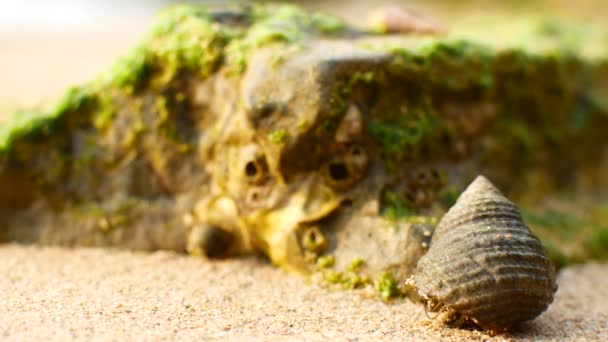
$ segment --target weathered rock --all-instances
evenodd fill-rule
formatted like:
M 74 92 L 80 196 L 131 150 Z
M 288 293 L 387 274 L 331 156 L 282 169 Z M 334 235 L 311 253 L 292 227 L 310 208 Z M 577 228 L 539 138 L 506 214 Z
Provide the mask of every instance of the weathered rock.
M 481 33 L 439 36 L 379 35 L 350 28 L 338 19 L 290 6 L 251 6 L 240 11 L 208 12 L 205 8 L 181 6 L 164 13 L 144 41 L 98 80 L 74 89 L 51 111 L 19 113 L 0 128 L 0 240 L 45 244 L 115 246 L 148 250 L 169 249 L 224 256 L 262 251 L 277 265 L 301 272 L 311 272 L 321 256 L 334 256 L 337 271 L 361 257 L 364 261 L 357 269 L 362 275 L 375 276 L 391 269 L 402 280 L 416 264 L 424 238 L 420 224 L 431 224 L 451 205 L 455 194 L 482 172 L 515 199 L 544 211 L 538 198 L 560 193 L 577 193 L 576 202 L 599 207 L 607 199 L 608 151 L 605 132 L 608 127 L 608 49 L 603 31 L 578 36 L 575 45 L 568 27 L 547 31 L 544 22 L 519 27 L 513 37 L 495 38 L 506 26 L 484 26 Z M 547 220 L 538 219 L 538 212 L 529 211 L 543 240 L 551 245 L 554 256 L 571 258 L 606 257 L 606 224 L 595 216 L 583 218 L 587 228 L 573 231 L 581 237 L 573 240 L 544 228 Z M 210 248 L 202 227 L 217 227 L 223 248 Z M 590 254 L 567 254 L 574 250 L 592 250 Z

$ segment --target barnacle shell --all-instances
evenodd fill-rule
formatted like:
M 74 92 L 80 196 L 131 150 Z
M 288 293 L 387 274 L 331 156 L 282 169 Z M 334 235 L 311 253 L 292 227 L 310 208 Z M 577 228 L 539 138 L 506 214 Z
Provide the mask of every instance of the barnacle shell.
M 447 323 L 458 324 L 469 322 L 491 331 L 500 331 L 524 321 L 533 319 L 546 310 L 556 289 L 554 265 L 543 250 L 541 243 L 524 224 L 516 207 L 506 198 L 484 176 L 479 176 L 461 195 L 456 203 L 441 220 L 435 230 L 428 253 L 421 258 L 413 274 L 407 281 L 407 285 L 413 288 L 425 300 L 428 310 L 444 312 Z

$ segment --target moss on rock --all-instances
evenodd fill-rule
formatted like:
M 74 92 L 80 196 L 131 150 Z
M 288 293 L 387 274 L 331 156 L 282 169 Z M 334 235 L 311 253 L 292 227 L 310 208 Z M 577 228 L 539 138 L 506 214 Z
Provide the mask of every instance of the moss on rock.
M 335 203 L 380 200 L 380 209 L 394 221 L 432 222 L 449 206 L 460 189 L 479 172 L 489 175 L 508 195 L 522 201 L 563 190 L 597 196 L 598 184 L 608 185 L 605 147 L 608 118 L 608 33 L 601 30 L 537 19 L 459 27 L 446 36 L 387 36 L 358 30 L 331 16 L 305 11 L 293 5 L 249 5 L 238 11 L 210 11 L 204 7 L 181 5 L 162 12 L 153 27 L 138 46 L 117 61 L 106 74 L 85 85 L 70 89 L 56 105 L 47 110 L 19 112 L 0 126 L 0 180 L 20 185 L 0 194 L 0 203 L 10 203 L 19 190 L 28 195 L 19 199 L 19 211 L 0 212 L 0 224 L 13 225 L 15 212 L 35 222 L 41 209 L 55 226 L 87 221 L 82 226 L 99 227 L 99 216 L 112 215 L 127 202 L 129 206 L 115 226 L 139 225 L 142 231 L 123 229 L 93 228 L 85 233 L 105 231 L 87 242 L 184 250 L 183 232 L 192 229 L 175 217 L 194 210 L 196 201 L 214 191 L 224 191 L 204 199 L 230 212 L 221 220 L 207 213 L 202 216 L 238 226 L 238 233 L 249 230 L 234 222 L 236 213 L 262 219 L 285 203 L 301 203 L 299 187 L 314 199 L 285 216 L 308 215 L 308 210 L 331 210 L 341 206 Z M 567 213 L 543 212 L 544 208 L 531 206 L 526 217 L 560 264 L 606 257 L 606 221 Z M 241 247 L 268 251 L 284 242 L 263 235 L 273 229 L 244 233 Z M 256 159 L 246 186 L 242 186 L 241 162 L 254 144 L 266 153 L 266 159 Z M 264 208 L 258 203 L 278 198 L 271 186 L 295 192 L 294 197 Z M 357 272 L 330 274 L 335 280 L 356 287 L 363 283 Z M 352 113 L 350 133 L 357 139 L 338 141 L 337 134 Z M 68 215 L 92 207 L 99 208 L 89 219 Z M 303 181 L 307 173 L 324 179 L 317 188 Z M 70 244 L 82 242 L 76 233 L 55 240 Z M 379 281 L 382 293 L 392 294 L 389 278 Z M 333 173 L 320 173 L 329 163 L 342 172 Z M 281 226 L 279 238 L 293 238 Z M 234 200 L 235 210 L 218 198 Z M 36 199 L 48 206 L 29 207 Z M 159 234 L 147 239 L 152 225 Z M 307 217 L 304 223 L 324 221 Z M 338 178 L 357 176 L 355 181 Z

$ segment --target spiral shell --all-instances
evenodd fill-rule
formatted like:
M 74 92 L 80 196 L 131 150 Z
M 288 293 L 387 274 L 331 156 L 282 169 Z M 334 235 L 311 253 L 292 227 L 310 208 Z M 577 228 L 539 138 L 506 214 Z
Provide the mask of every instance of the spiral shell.
M 524 223 L 516 207 L 506 198 L 484 176 L 479 176 L 461 195 L 455 205 L 449 210 L 436 227 L 429 250 L 419 261 L 414 272 L 406 284 L 420 295 L 430 311 L 442 311 L 446 322 L 453 325 L 473 323 L 488 331 L 502 331 L 521 322 L 533 319 L 547 309 L 557 288 L 555 281 L 555 269 L 539 241 Z

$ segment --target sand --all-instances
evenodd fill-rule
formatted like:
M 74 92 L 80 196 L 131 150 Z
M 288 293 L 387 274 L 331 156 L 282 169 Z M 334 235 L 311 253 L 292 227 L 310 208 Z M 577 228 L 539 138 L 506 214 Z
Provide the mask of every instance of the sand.
M 608 341 L 608 277 L 608 264 L 591 264 L 564 269 L 559 275 L 558 282 L 560 287 L 553 304 L 545 314 L 508 335 L 490 336 L 482 332 L 447 328 L 428 318 L 420 305 L 405 300 L 383 303 L 368 289 L 343 291 L 330 290 L 308 283 L 305 278 L 286 273 L 255 257 L 220 261 L 211 261 L 166 252 L 146 253 L 96 249 L 72 249 L 11 245 L 0 247 L 0 338 L 5 341 L 66 340 L 108 341 L 117 340 L 304 340 L 366 341 L 387 340 L 446 341 L 519 340 Z

